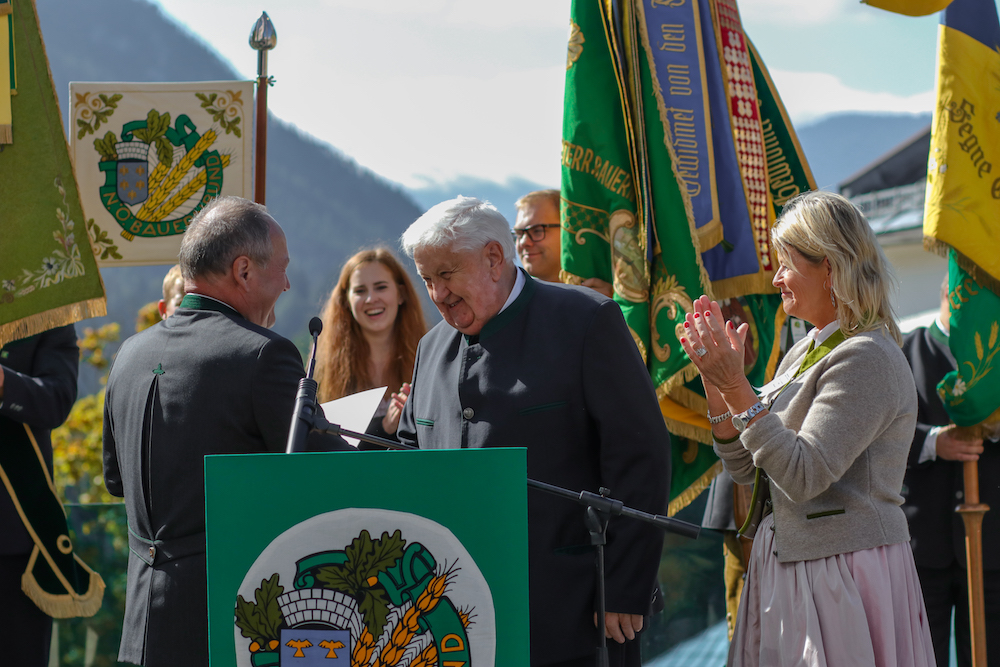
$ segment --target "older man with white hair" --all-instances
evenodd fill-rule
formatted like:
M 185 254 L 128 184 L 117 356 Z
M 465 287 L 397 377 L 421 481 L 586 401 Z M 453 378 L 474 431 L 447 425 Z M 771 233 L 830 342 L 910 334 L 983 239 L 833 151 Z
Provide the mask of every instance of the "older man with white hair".
M 596 493 L 602 486 L 629 506 L 655 513 L 665 513 L 669 489 L 670 443 L 650 378 L 616 303 L 589 289 L 536 281 L 513 264 L 515 251 L 507 221 L 492 205 L 473 198 L 461 197 L 434 206 L 407 229 L 401 240 L 444 319 L 422 339 L 417 352 L 412 391 L 397 431 L 401 441 L 424 448 L 527 447 L 527 476 L 552 484 Z M 598 639 L 595 627 L 595 573 L 593 552 L 571 549 L 590 542 L 581 507 L 571 502 L 533 491 L 528 496 L 531 665 L 592 666 Z M 607 620 L 611 665 L 640 665 L 638 634 L 650 605 L 662 544 L 659 531 L 632 519 L 614 519 L 608 528 L 607 565 Z

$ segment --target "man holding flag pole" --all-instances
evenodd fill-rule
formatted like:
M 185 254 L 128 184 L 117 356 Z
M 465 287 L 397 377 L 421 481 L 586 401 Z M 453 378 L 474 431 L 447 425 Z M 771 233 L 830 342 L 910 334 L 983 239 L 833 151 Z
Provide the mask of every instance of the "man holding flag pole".
M 945 9 L 939 35 L 937 97 L 932 128 L 924 222 L 925 248 L 949 257 L 949 299 L 951 308 L 949 346 L 958 366 L 937 387 L 951 420 L 965 429 L 967 440 L 995 434 L 1000 422 L 1000 374 L 990 373 L 1000 348 L 997 325 L 1000 320 L 1000 171 L 992 166 L 1000 160 L 1000 110 L 996 93 L 1000 62 L 1000 25 L 994 0 L 955 0 Z M 982 563 L 982 518 L 990 508 L 979 501 L 979 483 L 997 483 L 993 480 L 979 480 L 977 461 L 963 462 L 965 485 L 964 502 L 957 510 L 965 521 L 973 666 L 987 665 L 987 623 L 998 619 L 997 594 L 992 595 L 989 614 L 986 607 Z
M 993 166 L 1000 158 L 1000 108 L 996 94 L 1000 71 L 1000 24 L 994 0 L 927 0 L 904 4 L 895 0 L 865 0 L 869 4 L 890 11 L 917 16 L 944 9 L 939 29 L 936 83 L 937 97 L 933 118 L 924 215 L 924 247 L 949 259 L 948 294 L 950 309 L 948 346 L 956 362 L 956 370 L 947 374 L 938 386 L 938 393 L 951 420 L 960 428 L 955 430 L 957 438 L 977 440 L 996 436 L 1000 426 L 1000 374 L 990 374 L 1000 347 L 997 328 L 1000 321 L 1000 172 Z M 983 667 L 987 664 L 987 625 L 994 629 L 1000 621 L 1000 593 L 991 577 L 989 607 L 985 598 L 982 553 L 982 520 L 989 507 L 979 501 L 980 483 L 997 484 L 996 480 L 980 480 L 977 461 L 963 462 L 964 503 L 957 508 L 965 524 L 972 653 L 972 665 Z M 994 648 L 994 663 L 1000 662 L 1000 653 Z

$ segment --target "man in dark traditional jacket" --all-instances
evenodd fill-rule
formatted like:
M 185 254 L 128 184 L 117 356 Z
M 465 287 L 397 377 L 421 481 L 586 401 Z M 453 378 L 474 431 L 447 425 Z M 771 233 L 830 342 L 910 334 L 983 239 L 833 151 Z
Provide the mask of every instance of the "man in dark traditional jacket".
M 915 329 L 904 337 L 903 350 L 912 368 L 918 395 L 917 426 L 909 457 L 903 490 L 914 558 L 926 606 L 938 667 L 948 667 L 952 612 L 954 608 L 957 662 L 964 667 L 972 665 L 964 525 L 954 508 L 962 503 L 964 490 L 963 461 L 977 460 L 980 482 L 980 501 L 991 507 L 985 515 L 982 528 L 988 662 L 1000 665 L 1000 444 L 978 440 L 961 440 L 954 437 L 954 427 L 937 392 L 937 384 L 957 366 L 949 348 L 949 323 L 948 286 L 946 278 L 941 290 L 941 312 L 932 326 Z
M 284 233 L 264 207 L 233 196 L 214 200 L 194 218 L 181 243 L 180 263 L 187 294 L 172 316 L 124 342 L 110 373 L 105 400 L 104 463 L 106 485 L 111 494 L 124 496 L 129 526 L 129 554 L 126 608 L 119 660 L 153 667 L 208 666 L 204 484 L 204 455 L 284 451 L 299 381 L 305 372 L 295 344 L 266 328 L 273 324 L 275 302 L 290 285 L 285 273 L 289 260 Z
M 648 373 L 616 303 L 586 288 L 551 284 L 534 280 L 513 264 L 514 248 L 508 223 L 494 207 L 475 199 L 462 197 L 437 205 L 409 227 L 402 239 L 444 320 L 422 338 L 417 354 L 412 392 L 405 407 L 398 432 L 401 441 L 424 448 L 526 447 L 528 477 L 575 490 L 599 491 L 602 486 L 627 505 L 652 513 L 666 512 L 669 487 L 670 443 Z M 531 665 L 588 666 L 595 664 L 595 575 L 593 551 L 572 549 L 590 543 L 581 506 L 531 489 L 528 498 Z M 607 562 L 607 624 L 612 665 L 639 665 L 638 634 L 650 605 L 662 544 L 659 530 L 629 519 L 613 519 L 608 531 Z

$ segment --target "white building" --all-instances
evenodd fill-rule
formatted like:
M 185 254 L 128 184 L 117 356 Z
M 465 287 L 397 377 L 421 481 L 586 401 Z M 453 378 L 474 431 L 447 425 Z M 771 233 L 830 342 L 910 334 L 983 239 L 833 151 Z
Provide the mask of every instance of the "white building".
M 898 277 L 901 286 L 893 304 L 905 330 L 928 324 L 938 311 L 940 285 L 948 267 L 947 259 L 923 249 L 923 214 L 930 131 L 929 127 L 839 184 L 840 192 L 856 204 L 865 213 Z

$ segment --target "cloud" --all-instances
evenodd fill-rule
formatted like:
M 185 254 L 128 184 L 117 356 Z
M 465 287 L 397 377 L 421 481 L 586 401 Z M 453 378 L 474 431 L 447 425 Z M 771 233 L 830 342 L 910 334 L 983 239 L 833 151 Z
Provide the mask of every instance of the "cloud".
M 932 111 L 935 103 L 935 94 L 933 90 L 906 96 L 885 92 L 869 91 L 852 88 L 833 75 L 820 72 L 796 72 L 780 70 L 770 70 L 771 75 L 793 123 L 800 124 L 830 114 L 853 111 L 872 112 L 898 112 L 915 113 Z
M 429 74 L 418 78 L 386 77 L 376 86 L 366 86 L 363 98 L 348 98 L 318 89 L 311 101 L 291 93 L 270 105 L 276 115 L 294 122 L 299 128 L 335 146 L 380 175 L 414 188 L 431 181 L 444 182 L 463 174 L 501 181 L 515 174 L 536 182 L 559 183 L 564 65 L 525 71 L 505 72 L 473 81 L 461 75 Z M 311 103 L 326 109 L 322 114 L 303 114 L 296 109 Z M 345 79 L 342 90 L 360 90 L 365 83 L 359 79 Z M 292 90 L 305 86 L 289 79 L 287 86 Z
M 379 0 L 361 5 L 355 0 L 304 0 L 308 3 L 315 3 L 321 11 L 353 10 L 362 5 L 367 13 L 390 18 L 410 17 L 416 20 L 423 18 L 432 18 L 439 23 L 474 26 L 492 29 L 520 26 L 529 26 L 533 28 L 563 26 L 569 22 L 571 0 L 507 0 L 500 2 L 477 0 Z
M 757 21 L 783 25 L 814 25 L 827 22 L 853 14 L 857 14 L 858 0 L 743 0 L 738 4 L 743 22 Z

